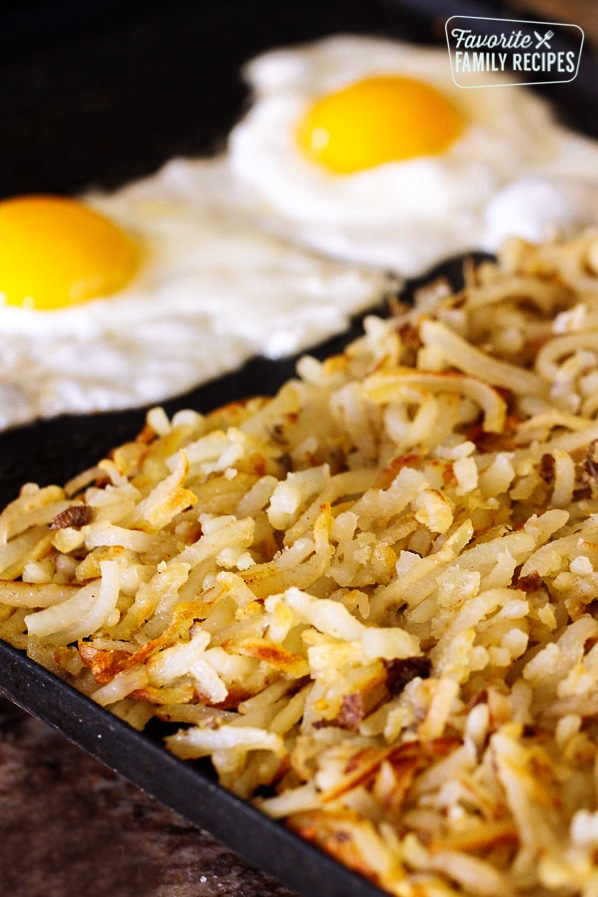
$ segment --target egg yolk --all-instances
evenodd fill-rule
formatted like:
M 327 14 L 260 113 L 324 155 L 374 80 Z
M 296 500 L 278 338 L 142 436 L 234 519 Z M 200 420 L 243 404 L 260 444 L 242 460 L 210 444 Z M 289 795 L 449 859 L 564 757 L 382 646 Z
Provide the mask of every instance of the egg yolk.
M 138 266 L 138 252 L 132 240 L 107 218 L 78 202 L 64 197 L 31 195 L 0 201 L 0 293 L 7 304 L 45 310 L 58 309 L 118 291 L 130 280 Z
M 321 98 L 312 105 L 299 123 L 297 135 L 300 147 L 309 158 L 320 163 L 330 171 L 341 174 L 355 173 L 385 163 L 440 153 L 459 137 L 465 125 L 460 113 L 445 96 L 429 85 L 407 77 L 379 76 L 362 80 Z

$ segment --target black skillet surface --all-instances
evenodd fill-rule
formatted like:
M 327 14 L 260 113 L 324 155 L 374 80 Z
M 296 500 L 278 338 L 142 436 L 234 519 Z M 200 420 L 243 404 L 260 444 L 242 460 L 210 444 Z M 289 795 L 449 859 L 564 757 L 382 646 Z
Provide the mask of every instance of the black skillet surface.
M 75 192 L 93 184 L 109 188 L 151 172 L 172 155 L 216 152 L 247 100 L 237 69 L 246 59 L 271 46 L 293 43 L 340 31 L 378 33 L 421 42 L 443 41 L 443 21 L 452 14 L 509 16 L 508 7 L 500 3 L 376 0 L 304 0 L 300 5 L 271 0 L 178 0 L 169 4 L 155 0 L 91 0 L 87 3 L 59 0 L 18 3 L 14 0 L 0 0 L 0 134 L 2 138 L 0 196 L 37 191 Z M 140 734 L 0 641 L 0 692 L 59 730 L 72 741 L 306 897 L 379 897 L 379 890 L 219 787 L 207 765 L 184 763 L 166 752 L 160 742 L 160 731 Z M 67 416 L 8 431 L 0 436 L 0 506 L 15 497 L 22 482 L 60 483 L 104 456 L 112 447 L 136 435 L 143 423 L 146 409 L 79 417 Z M 164 404 L 168 413 L 185 406 L 203 411 L 252 393 L 271 394 L 294 370 L 295 358 L 278 362 L 256 359 L 242 369 Z M 590 134 L 597 129 L 595 61 L 586 59 L 577 84 L 541 90 L 559 100 L 565 117 Z M 317 348 L 320 357 L 337 351 L 360 330 L 358 320 L 351 331 Z M 463 265 L 461 258 L 441 268 L 456 284 Z
M 154 723 L 141 734 L 0 639 L 0 693 L 60 731 L 68 739 L 230 847 L 251 862 L 306 897 L 381 897 L 382 891 L 218 785 L 209 762 L 193 763 L 182 761 L 166 751 L 161 742 L 169 727 Z M 45 482 L 49 473 L 64 468 L 66 478 L 83 467 L 65 469 L 74 457 L 89 456 L 90 463 L 97 458 L 98 443 L 107 438 L 112 448 L 116 438 L 133 436 L 143 424 L 145 409 L 132 412 L 98 415 L 87 418 L 68 417 L 19 429 L 3 438 L 9 444 L 13 438 L 13 457 L 18 463 L 18 448 L 43 433 L 43 452 L 37 444 L 38 475 L 48 459 L 42 476 Z M 256 358 L 239 371 L 213 381 L 190 394 L 164 404 L 168 412 L 191 406 L 206 410 L 250 392 L 270 394 L 294 372 L 296 357 L 277 362 Z M 439 265 L 424 278 L 409 282 L 400 296 L 407 301 L 421 284 L 442 277 L 456 290 L 461 284 L 465 257 L 457 257 Z M 341 350 L 350 338 L 361 332 L 361 320 L 356 318 L 350 331 L 317 347 L 312 354 L 323 358 Z
M 77 192 L 95 184 L 111 190 L 130 179 L 149 174 L 174 155 L 216 153 L 248 100 L 238 71 L 244 61 L 268 47 L 306 40 L 341 30 L 384 33 L 400 31 L 389 20 L 385 3 L 306 0 L 299 5 L 270 0 L 186 0 L 167 3 L 150 0 L 141 12 L 138 0 L 104 3 L 92 0 L 84 17 L 80 3 L 61 0 L 21 4 L 7 1 L 0 9 L 0 131 L 1 142 L 0 197 L 29 192 Z M 112 447 L 138 433 L 146 413 L 137 411 L 79 417 L 67 416 L 0 434 L 0 507 L 15 496 L 24 481 L 60 482 L 102 457 Z M 292 365 L 255 362 L 243 371 L 186 396 L 181 402 L 203 410 L 248 393 L 267 392 L 292 369 Z M 412 15 L 401 29 L 401 36 L 424 40 L 427 30 Z

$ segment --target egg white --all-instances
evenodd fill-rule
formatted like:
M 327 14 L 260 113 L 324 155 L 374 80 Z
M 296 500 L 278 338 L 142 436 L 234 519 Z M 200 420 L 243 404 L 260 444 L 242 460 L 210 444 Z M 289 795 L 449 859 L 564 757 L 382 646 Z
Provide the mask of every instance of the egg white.
M 452 82 L 448 52 L 443 48 L 420 46 L 356 35 L 339 35 L 300 47 L 273 50 L 249 62 L 244 73 L 254 95 L 251 110 L 232 132 L 229 143 L 230 165 L 237 180 L 244 185 L 265 225 L 295 241 L 342 258 L 384 266 L 406 275 L 417 275 L 442 258 L 474 248 L 496 249 L 496 234 L 505 232 L 496 226 L 496 212 L 486 221 L 487 208 L 512 182 L 533 175 L 560 179 L 597 170 L 598 143 L 574 134 L 557 123 L 548 104 L 522 86 L 504 87 L 505 79 L 491 73 L 479 76 L 488 86 L 483 89 L 461 89 Z M 354 174 L 339 175 L 304 157 L 295 137 L 297 124 L 314 100 L 366 77 L 389 74 L 404 75 L 431 84 L 459 109 L 466 123 L 463 134 L 441 154 L 388 163 Z M 576 215 L 569 200 L 565 209 L 551 207 L 549 218 L 565 225 Z M 534 230 L 540 236 L 547 235 L 541 213 L 534 217 Z M 526 195 L 507 207 L 513 214 L 513 232 L 517 232 L 517 205 Z
M 251 357 L 260 354 L 275 358 L 299 351 L 343 330 L 351 315 L 377 303 L 390 286 L 388 278 L 368 269 L 323 258 L 255 228 L 248 209 L 238 200 L 225 159 L 173 160 L 155 174 L 110 193 L 92 192 L 81 199 L 132 235 L 141 249 L 139 272 L 126 288 L 113 295 L 52 312 L 0 305 L 0 428 L 67 412 L 84 413 L 160 402 L 241 365 Z

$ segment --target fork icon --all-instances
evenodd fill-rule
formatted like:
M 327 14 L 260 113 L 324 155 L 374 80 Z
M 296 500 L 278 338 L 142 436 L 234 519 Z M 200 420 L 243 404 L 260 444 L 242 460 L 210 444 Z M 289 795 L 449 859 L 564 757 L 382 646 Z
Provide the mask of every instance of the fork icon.
M 534 31 L 535 36 L 538 42 L 536 45 L 536 49 L 542 46 L 546 46 L 549 50 L 551 46 L 549 42 L 554 36 L 554 31 L 549 30 L 542 36 L 536 31 Z

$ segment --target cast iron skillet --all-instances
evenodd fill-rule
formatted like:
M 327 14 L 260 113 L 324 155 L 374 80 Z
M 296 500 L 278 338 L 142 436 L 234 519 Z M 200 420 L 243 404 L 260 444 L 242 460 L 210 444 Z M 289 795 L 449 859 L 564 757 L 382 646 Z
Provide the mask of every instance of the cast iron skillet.
M 75 192 L 94 184 L 111 189 L 130 179 L 150 173 L 171 155 L 215 152 L 248 100 L 237 72 L 244 61 L 267 47 L 297 42 L 340 31 L 375 33 L 424 42 L 444 41 L 443 20 L 453 14 L 513 16 L 501 2 L 414 0 L 303 0 L 300 5 L 271 0 L 177 0 L 168 4 L 157 0 L 91 0 L 85 5 L 76 0 L 0 0 L 0 131 L 3 139 L 0 196 L 36 191 Z M 164 750 L 160 726 L 139 733 L 0 640 L 0 693 L 60 731 L 70 740 L 306 897 L 379 897 L 381 891 L 218 785 L 208 764 L 183 762 Z M 0 507 L 16 496 L 22 482 L 62 483 L 141 430 L 147 408 L 85 416 L 65 416 L 0 434 Z M 270 394 L 295 371 L 296 357 L 277 361 L 254 359 L 241 369 L 163 404 L 169 414 L 185 406 L 204 411 L 250 394 Z M 576 83 L 541 89 L 555 99 L 568 121 L 589 134 L 597 131 L 596 102 L 597 67 L 593 58 L 585 55 Z M 361 321 L 357 318 L 349 331 L 313 350 L 320 357 L 335 353 L 360 331 Z M 458 285 L 463 258 L 442 264 L 437 270 Z
M 0 693 L 50 725 L 80 747 L 242 855 L 246 859 L 271 874 L 306 897 L 373 897 L 382 891 L 229 792 L 219 785 L 208 762 L 184 762 L 166 751 L 161 741 L 171 728 L 154 722 L 141 734 L 0 639 Z M 131 412 L 83 417 L 67 417 L 15 431 L 12 451 L 18 456 L 19 446 L 43 433 L 46 463 L 45 475 L 62 470 L 67 464 L 62 456 L 64 440 L 74 440 L 79 461 L 82 455 L 89 463 L 99 460 L 98 441 L 106 436 L 113 441 L 116 433 L 127 438 L 134 436 L 144 422 L 145 408 Z M 294 372 L 297 356 L 280 361 L 254 359 L 240 371 L 221 377 L 183 397 L 163 404 L 168 412 L 188 406 L 204 411 L 245 394 L 271 394 Z M 465 258 L 461 256 L 441 264 L 424 277 L 409 282 L 399 296 L 406 302 L 422 284 L 442 277 L 456 290 L 461 284 Z M 354 319 L 351 330 L 315 348 L 311 354 L 323 358 L 340 351 L 349 340 L 361 333 L 363 316 Z M 389 307 L 381 306 L 372 311 L 386 316 Z M 68 469 L 67 477 L 78 471 L 82 466 Z M 469 258 L 481 259 L 480 253 Z

